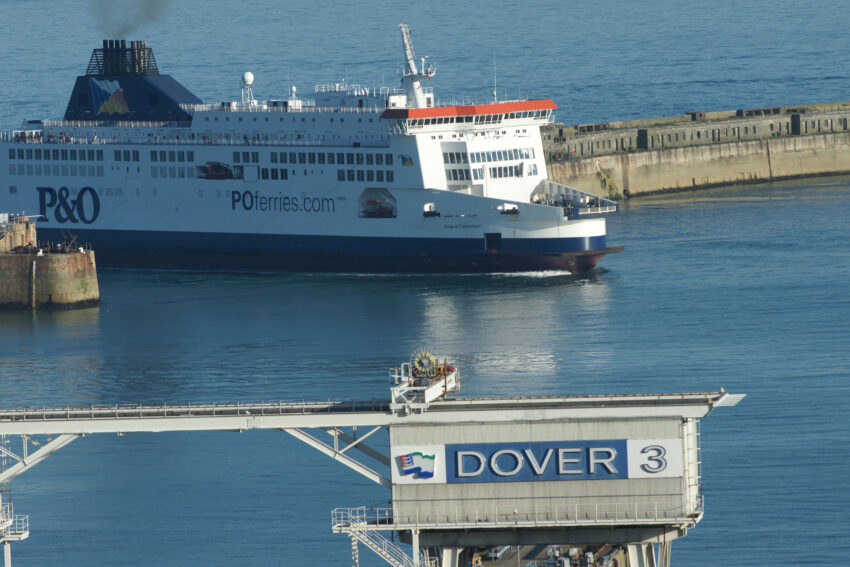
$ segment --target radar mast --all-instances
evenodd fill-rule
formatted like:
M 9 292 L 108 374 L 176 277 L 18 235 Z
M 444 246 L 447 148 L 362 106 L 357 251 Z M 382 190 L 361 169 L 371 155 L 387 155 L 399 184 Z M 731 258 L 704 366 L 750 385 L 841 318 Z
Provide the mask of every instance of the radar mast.
M 254 80 L 254 75 L 250 72 L 244 72 L 241 79 L 242 93 L 242 104 L 249 106 L 256 106 L 256 102 L 254 98 L 252 88 Z
M 434 73 L 434 68 L 429 64 L 426 68 L 425 57 L 420 58 L 421 66 L 417 69 L 416 59 L 411 41 L 409 26 L 406 24 L 400 24 L 406 63 L 402 81 L 408 96 L 408 106 L 412 108 L 425 108 L 429 106 L 422 88 L 420 81 L 424 79 L 430 80 Z

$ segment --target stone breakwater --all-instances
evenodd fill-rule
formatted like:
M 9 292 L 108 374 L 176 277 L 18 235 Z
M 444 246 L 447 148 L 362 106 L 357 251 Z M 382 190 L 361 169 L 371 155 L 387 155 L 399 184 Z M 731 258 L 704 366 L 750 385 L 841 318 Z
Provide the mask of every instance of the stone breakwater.
M 36 243 L 35 222 L 22 217 L 9 217 L 4 214 L 0 222 L 0 309 L 68 309 L 100 305 L 100 300 L 94 252 L 83 248 L 75 248 L 58 252 L 54 249 L 37 248 Z
M 783 107 L 711 113 L 689 113 L 682 116 L 569 127 L 553 123 L 542 130 L 550 180 L 614 198 L 626 198 L 657 193 L 705 188 L 715 186 L 850 173 L 850 102 L 802 107 Z

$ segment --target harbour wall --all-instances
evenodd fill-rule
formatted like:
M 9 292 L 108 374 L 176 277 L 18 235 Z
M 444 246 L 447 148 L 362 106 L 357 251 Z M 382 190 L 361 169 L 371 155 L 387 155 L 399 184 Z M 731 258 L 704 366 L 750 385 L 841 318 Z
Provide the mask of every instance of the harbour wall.
M 724 185 L 850 173 L 850 103 L 831 103 L 806 107 L 750 109 L 712 113 L 693 112 L 681 116 L 568 127 L 560 123 L 543 127 L 544 149 L 551 180 L 591 192 L 619 198 Z
M 3 224 L 0 234 L 0 309 L 68 309 L 100 305 L 100 300 L 96 269 L 95 255 L 93 251 L 82 249 L 61 253 L 51 252 L 45 253 L 34 246 L 35 234 L 34 222 L 26 220 Z
M 597 194 L 601 193 L 613 198 L 625 198 L 662 192 L 704 188 L 721 185 L 763 182 L 804 177 L 850 173 L 850 133 L 772 138 L 760 140 L 603 155 L 596 157 L 548 163 L 549 177 L 555 181 Z

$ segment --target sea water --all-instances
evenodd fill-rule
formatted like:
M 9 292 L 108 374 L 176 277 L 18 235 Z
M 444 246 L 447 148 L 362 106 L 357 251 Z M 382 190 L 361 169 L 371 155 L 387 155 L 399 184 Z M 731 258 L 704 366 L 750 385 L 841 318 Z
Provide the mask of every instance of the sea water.
M 422 345 L 456 361 L 462 372 L 464 396 L 726 391 L 749 394 L 738 407 L 719 409 L 702 423 L 702 477 L 705 519 L 672 547 L 675 566 L 839 564 L 850 554 L 847 439 L 850 354 L 849 252 L 850 178 L 836 177 L 634 199 L 609 220 L 609 243 L 627 250 L 604 258 L 598 271 L 578 277 L 557 273 L 475 276 L 280 275 L 99 270 L 102 307 L 68 312 L 0 312 L 0 407 L 387 398 L 387 370 Z M 415 48 L 438 66 L 433 85 L 442 100 L 490 97 L 495 75 L 498 97 L 552 97 L 560 107 L 557 120 L 579 122 L 845 99 L 849 80 L 843 3 L 824 10 L 789 2 L 706 3 L 690 2 L 511 3 L 363 4 L 149 2 L 147 12 L 123 2 L 0 2 L 0 53 L 5 69 L 0 88 L 0 124 L 15 128 L 21 119 L 61 117 L 75 76 L 84 72 L 91 49 L 136 21 L 122 36 L 151 42 L 159 65 L 204 99 L 237 98 L 241 72 L 254 71 L 258 98 L 281 98 L 294 83 L 305 96 L 315 80 L 395 85 L 401 60 L 398 22 L 411 23 Z M 31 538 L 12 547 L 15 565 L 350 565 L 349 538 L 329 532 L 333 507 L 387 504 L 389 492 L 281 432 L 90 435 L 76 441 L 17 479 L 12 486 L 16 513 L 30 515 Z M 362 564 L 380 566 L 384 562 L 361 548 Z

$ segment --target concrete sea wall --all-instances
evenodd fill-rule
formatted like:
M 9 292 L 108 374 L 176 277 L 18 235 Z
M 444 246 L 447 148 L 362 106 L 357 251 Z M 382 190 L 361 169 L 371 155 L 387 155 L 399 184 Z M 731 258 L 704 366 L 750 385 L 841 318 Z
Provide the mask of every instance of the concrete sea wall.
M 759 182 L 804 177 L 850 173 L 850 132 L 773 137 L 755 140 L 599 155 L 565 161 L 550 161 L 548 167 L 549 178 L 554 181 L 592 192 L 605 194 L 616 198 L 721 185 Z

